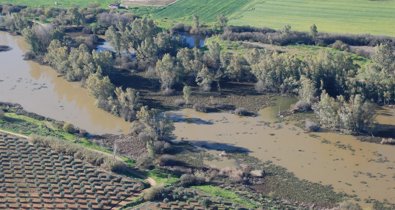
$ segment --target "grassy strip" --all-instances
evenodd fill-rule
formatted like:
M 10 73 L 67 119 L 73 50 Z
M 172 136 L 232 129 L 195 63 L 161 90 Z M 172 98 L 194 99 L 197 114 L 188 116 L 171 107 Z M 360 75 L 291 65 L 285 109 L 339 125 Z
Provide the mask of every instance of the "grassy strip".
M 201 186 L 194 186 L 193 188 L 197 189 L 212 196 L 219 197 L 226 199 L 227 199 L 244 207 L 250 208 L 253 209 L 258 207 L 253 203 L 246 199 L 241 197 L 234 192 L 229 190 L 226 190 L 216 186 L 208 185 L 203 185 Z
M 23 115 L 19 115 L 15 113 L 10 112 L 6 113 L 4 118 L 0 118 L 0 128 L 6 131 L 22 134 L 27 136 L 34 135 L 50 137 L 53 137 L 53 139 L 67 140 L 71 144 L 77 145 L 82 148 L 98 151 L 110 155 L 113 153 L 111 151 L 90 141 L 86 138 L 77 136 L 77 135 L 64 131 L 62 128 L 58 128 L 53 122 L 45 120 L 40 120 L 30 117 Z M 129 158 L 125 157 L 118 158 L 123 161 L 127 165 L 132 168 L 135 164 L 135 161 Z
M 108 154 L 90 149 L 82 147 L 76 144 L 66 140 L 57 139 L 52 137 L 44 137 L 32 135 L 30 140 L 34 144 L 36 144 L 44 147 L 48 147 L 58 153 L 70 156 L 74 156 L 76 158 L 87 162 L 95 166 L 98 166 L 104 169 L 109 171 L 113 171 L 120 167 L 127 167 L 123 161 L 118 158 Z
M 148 176 L 156 181 L 158 185 L 161 185 L 168 186 L 172 184 L 177 182 L 180 179 L 175 176 L 170 174 L 164 173 L 166 172 L 159 170 L 161 169 L 154 169 L 148 172 Z

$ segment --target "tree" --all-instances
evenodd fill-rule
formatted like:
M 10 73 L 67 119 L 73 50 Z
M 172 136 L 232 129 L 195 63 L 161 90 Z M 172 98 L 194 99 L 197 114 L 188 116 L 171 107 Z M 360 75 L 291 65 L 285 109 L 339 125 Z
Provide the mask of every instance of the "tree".
M 95 66 L 99 67 L 105 72 L 109 72 L 113 69 L 114 61 L 113 57 L 111 53 L 112 52 L 106 51 L 99 52 L 95 50 L 92 53 L 92 58 L 95 65 Z
M 66 73 L 66 78 L 70 81 L 79 81 L 84 80 L 89 77 L 89 75 L 94 73 L 98 71 L 101 73 L 102 69 L 95 65 L 92 55 L 89 51 L 88 47 L 86 45 L 82 44 L 77 48 L 72 48 L 70 52 L 69 57 L 68 59 L 71 66 L 71 67 Z
M 375 47 L 375 52 L 372 57 L 372 59 L 376 65 L 378 65 L 384 73 L 387 74 L 395 75 L 395 56 L 394 51 L 390 45 L 386 44 L 381 44 Z
M 158 49 L 153 40 L 151 37 L 149 37 L 145 39 L 138 48 L 137 47 L 136 53 L 138 64 L 140 69 L 144 69 L 154 65 L 157 61 L 158 59 Z
M 68 69 L 71 68 L 70 65 L 68 58 L 69 54 L 68 52 L 68 48 L 66 46 L 62 46 L 61 42 L 58 40 L 52 40 L 47 49 L 47 53 L 45 56 L 44 60 L 49 63 L 49 65 L 53 67 L 56 71 L 62 74 L 65 74 Z
M 112 110 L 113 114 L 114 112 L 118 115 L 120 116 L 124 119 L 128 121 L 133 120 L 135 117 L 136 113 L 135 111 L 138 105 L 139 99 L 139 93 L 131 88 L 127 88 L 125 92 L 122 88 L 118 87 L 117 87 L 114 92 L 117 100 L 116 99 L 116 104 L 113 104 Z
M 133 44 L 133 48 L 137 48 L 141 42 L 142 42 L 148 38 L 153 38 L 159 31 L 159 29 L 152 20 L 148 19 L 144 17 L 144 18 L 135 19 L 132 23 L 131 27 L 130 36 L 131 41 Z
M 234 79 L 236 79 L 237 81 L 241 81 L 239 80 L 242 79 L 243 73 L 243 68 L 241 58 L 240 56 L 236 54 L 232 54 L 231 57 L 229 64 L 226 68 L 226 74 L 229 78 Z
M 191 87 L 187 85 L 186 84 L 183 88 L 183 97 L 185 101 L 186 104 L 189 104 L 189 99 L 191 95 Z
M 169 92 L 177 79 L 178 74 L 177 69 L 175 65 L 174 60 L 169 54 L 165 54 L 162 59 L 163 60 L 158 60 L 156 64 L 156 73 L 159 77 L 160 79 L 161 87 L 162 91 L 167 92 Z
M 111 45 L 114 49 L 116 53 L 120 56 L 121 54 L 121 48 L 122 50 L 121 41 L 121 36 L 119 32 L 112 26 L 110 26 L 106 32 L 105 35 L 107 40 L 109 41 Z
M 22 32 L 22 34 L 31 47 L 32 52 L 36 54 L 37 55 L 41 55 L 45 54 L 50 43 L 55 39 L 61 40 L 65 34 L 57 30 L 51 25 L 35 25 L 31 28 L 25 28 Z
M 72 24 L 77 25 L 81 25 L 85 23 L 85 18 L 84 16 L 77 7 L 73 7 L 71 8 L 67 11 L 67 14 Z
M 146 106 L 142 106 L 136 115 L 137 120 L 132 122 L 132 135 L 137 135 L 146 141 L 148 151 L 149 151 L 151 156 L 154 156 L 154 146 L 155 142 L 159 141 L 168 140 L 172 137 L 172 133 L 174 129 L 174 123 L 168 119 L 164 114 L 159 112 L 156 110 L 151 110 Z
M 347 131 L 352 133 L 365 132 L 370 131 L 372 127 L 374 121 L 375 115 L 375 107 L 368 102 L 364 102 L 361 95 L 353 95 L 347 103 L 342 96 L 338 97 L 340 105 L 340 109 L 338 113 L 340 120 L 342 124 L 341 127 Z
M 292 27 L 291 26 L 287 24 L 286 26 L 285 24 L 282 30 L 282 33 L 288 35 L 292 32 L 291 31 Z
M 210 42 L 207 47 L 208 47 L 208 50 L 205 55 L 205 62 L 208 68 L 216 69 L 220 68 L 221 62 L 221 46 L 216 42 Z
M 192 27 L 190 33 L 193 34 L 199 34 L 200 32 L 200 24 L 199 17 L 197 15 L 193 15 L 192 20 Z
M 316 92 L 316 90 L 314 82 L 308 78 L 304 76 L 302 76 L 300 80 L 301 86 L 299 89 L 299 98 L 301 101 L 311 105 L 314 99 Z
M 347 133 L 352 133 L 367 132 L 371 129 L 374 122 L 375 114 L 375 108 L 369 103 L 363 101 L 361 95 L 352 95 L 348 101 L 342 96 L 339 96 L 335 99 L 331 97 L 324 91 L 321 95 L 321 100 L 313 108 L 315 112 L 320 120 L 321 125 L 329 129 L 336 130 L 340 130 Z
M 99 108 L 105 108 L 107 105 L 107 100 L 113 95 L 114 91 L 114 86 L 111 82 L 109 78 L 107 76 L 105 77 L 101 76 L 99 73 L 90 74 L 86 82 L 86 86 L 90 94 L 94 96 L 97 99 L 96 102 Z
M 214 77 L 213 73 L 210 72 L 206 65 L 203 65 L 202 69 L 198 72 L 196 79 L 197 84 L 205 91 L 210 91 L 211 89 L 211 85 L 214 79 Z
M 31 23 L 28 19 L 28 18 L 23 15 L 20 13 L 13 13 L 6 15 L 4 18 L 4 23 L 3 23 L 6 29 L 12 32 L 14 32 L 21 33 L 23 29 L 30 28 L 32 24 Z
M 217 18 L 217 28 L 222 31 L 226 28 L 224 27 L 227 27 L 228 22 L 228 18 L 227 17 L 223 15 L 219 15 Z
M 340 123 L 340 119 L 338 115 L 339 105 L 334 98 L 330 97 L 324 90 L 321 95 L 320 100 L 313 108 L 320 121 L 320 124 L 324 127 L 334 130 L 338 129 Z
M 307 65 L 305 70 L 307 75 L 314 81 L 317 86 L 321 84 L 322 86 L 321 88 L 327 92 L 330 96 L 335 97 L 339 95 L 347 95 L 351 93 L 347 92 L 352 89 L 348 86 L 351 86 L 349 78 L 354 78 L 357 71 L 357 67 L 354 63 L 351 57 L 343 53 L 331 53 L 327 51 L 320 51 L 318 54 L 313 56 L 308 59 L 306 63 Z
M 310 34 L 313 39 L 317 39 L 316 38 L 318 35 L 318 29 L 316 25 L 314 23 L 310 28 Z

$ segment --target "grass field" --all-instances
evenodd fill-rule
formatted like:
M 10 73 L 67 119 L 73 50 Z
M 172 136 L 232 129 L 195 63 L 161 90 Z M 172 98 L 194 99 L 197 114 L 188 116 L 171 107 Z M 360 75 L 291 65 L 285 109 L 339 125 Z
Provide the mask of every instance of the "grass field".
M 164 8 L 152 10 L 152 17 L 162 20 L 165 18 L 187 21 L 191 20 L 192 14 L 198 15 L 202 21 L 209 22 L 215 21 L 217 15 L 222 14 L 227 15 L 230 20 L 230 24 L 239 25 L 251 25 L 261 27 L 265 26 L 278 29 L 287 24 L 291 25 L 294 30 L 307 31 L 312 24 L 317 24 L 319 31 L 339 33 L 360 33 L 381 34 L 395 36 L 395 0 L 178 0 L 176 3 Z

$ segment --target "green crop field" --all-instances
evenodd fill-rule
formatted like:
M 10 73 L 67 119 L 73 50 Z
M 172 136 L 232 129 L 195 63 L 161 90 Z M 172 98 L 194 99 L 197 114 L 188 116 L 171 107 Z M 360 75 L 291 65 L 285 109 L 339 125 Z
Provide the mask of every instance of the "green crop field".
M 260 27 L 269 27 L 279 29 L 287 24 L 291 25 L 294 30 L 307 31 L 312 24 L 316 24 L 320 32 L 363 34 L 367 33 L 371 34 L 395 36 L 395 0 L 180 0 L 166 7 L 146 7 L 134 8 L 130 11 L 137 14 L 144 14 L 156 19 L 161 22 L 169 25 L 179 21 L 184 22 L 191 22 L 193 14 L 199 15 L 201 21 L 207 23 L 213 23 L 218 15 L 222 14 L 228 16 L 230 20 L 230 24 L 237 25 L 250 25 Z M 111 3 L 115 2 L 115 0 L 12 0 L 0 0 L 0 4 L 5 3 L 22 4 L 30 6 L 54 6 L 69 7 L 75 5 L 81 6 L 81 7 L 96 3 L 104 7 Z
M 228 15 L 231 24 L 236 25 L 249 25 L 261 27 L 265 26 L 278 29 L 287 24 L 291 25 L 294 30 L 307 31 L 312 24 L 316 24 L 320 31 L 339 33 L 359 33 L 381 34 L 395 36 L 395 0 L 178 0 L 176 3 L 164 8 L 160 8 L 155 10 L 150 10 L 152 17 L 159 19 L 176 19 L 182 21 L 190 21 L 193 14 L 198 15 L 202 21 L 209 22 L 215 21 L 216 16 L 220 14 Z
M 0 0 L 0 4 L 4 3 L 8 3 L 13 4 L 30 6 L 34 7 L 47 6 L 68 7 L 77 6 L 84 7 L 88 6 L 92 4 L 97 4 L 103 7 L 107 7 L 110 4 L 116 2 L 115 0 Z

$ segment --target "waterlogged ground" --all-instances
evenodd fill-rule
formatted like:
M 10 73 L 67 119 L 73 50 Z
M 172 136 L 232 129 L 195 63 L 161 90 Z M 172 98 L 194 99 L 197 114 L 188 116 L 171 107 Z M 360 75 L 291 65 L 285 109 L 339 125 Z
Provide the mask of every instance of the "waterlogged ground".
M 99 134 L 110 133 L 115 134 L 127 132 L 130 128 L 130 124 L 96 107 L 94 98 L 90 96 L 86 89 L 82 88 L 79 83 L 71 83 L 58 76 L 56 72 L 49 67 L 40 65 L 31 61 L 23 61 L 23 55 L 28 49 L 26 44 L 23 38 L 9 35 L 8 33 L 0 32 L 0 45 L 6 45 L 11 47 L 12 49 L 8 51 L 0 53 L 0 101 L 20 104 L 28 111 L 58 120 L 69 122 L 92 133 Z
M 289 123 L 273 120 L 276 113 L 290 103 L 282 102 L 282 104 L 267 108 L 261 111 L 259 117 L 241 117 L 228 113 L 200 113 L 190 109 L 172 112 L 172 117 L 176 116 L 179 120 L 176 124 L 175 134 L 179 140 L 184 139 L 207 148 L 233 151 L 231 150 L 243 151 L 263 161 L 271 161 L 276 164 L 285 167 L 299 178 L 326 185 L 332 185 L 335 191 L 342 192 L 352 195 L 356 195 L 363 200 L 370 198 L 382 201 L 386 199 L 391 203 L 395 202 L 395 147 L 386 145 L 362 142 L 351 136 L 331 133 L 306 133 L 301 129 Z M 391 110 L 385 110 L 386 115 L 380 115 L 377 119 L 385 119 L 394 123 L 395 113 Z M 228 163 L 224 165 L 233 165 Z

